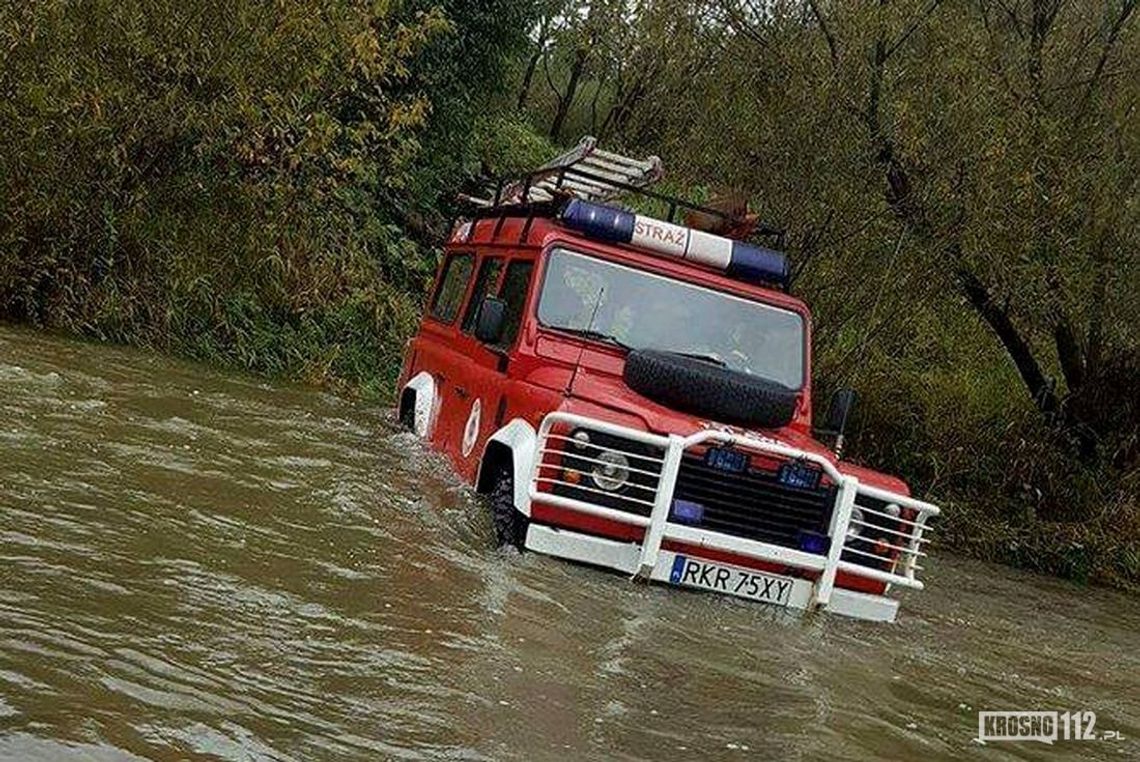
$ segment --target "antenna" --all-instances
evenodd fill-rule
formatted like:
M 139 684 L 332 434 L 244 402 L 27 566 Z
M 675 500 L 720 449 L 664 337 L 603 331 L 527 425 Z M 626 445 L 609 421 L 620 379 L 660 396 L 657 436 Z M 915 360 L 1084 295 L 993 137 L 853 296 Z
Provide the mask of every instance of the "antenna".
M 583 337 L 570 379 L 564 392 L 564 396 L 569 396 L 571 392 L 579 370 L 585 349 L 585 339 Z M 587 329 L 588 334 L 593 332 L 597 313 L 605 291 L 605 285 L 600 286 L 594 303 Z

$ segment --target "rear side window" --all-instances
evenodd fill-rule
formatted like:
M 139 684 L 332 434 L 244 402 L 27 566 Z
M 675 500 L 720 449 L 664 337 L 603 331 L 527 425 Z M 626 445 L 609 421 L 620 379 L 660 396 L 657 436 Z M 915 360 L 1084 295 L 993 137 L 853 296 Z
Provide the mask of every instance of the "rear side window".
M 503 336 L 499 346 L 508 347 L 514 343 L 520 327 L 524 307 L 534 263 L 530 261 L 517 260 L 510 263 L 507 268 L 500 296 L 506 303 L 506 315 Z
M 499 278 L 504 260 L 497 258 L 484 258 L 478 272 L 473 292 L 462 321 L 462 332 L 469 333 L 473 330 L 478 312 L 484 296 L 496 294 Z
M 432 316 L 445 323 L 451 324 L 458 314 L 473 269 L 474 257 L 471 253 L 450 255 L 445 264 L 430 311 Z

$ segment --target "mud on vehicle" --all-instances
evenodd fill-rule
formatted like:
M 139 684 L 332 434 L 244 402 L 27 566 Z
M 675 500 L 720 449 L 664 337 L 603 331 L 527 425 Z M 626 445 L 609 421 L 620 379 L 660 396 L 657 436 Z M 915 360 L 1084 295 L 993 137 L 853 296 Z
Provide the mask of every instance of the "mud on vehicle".
M 574 150 L 520 180 L 500 183 L 487 197 L 467 196 L 474 209 L 451 233 L 419 331 L 409 343 L 400 380 L 399 419 L 449 457 L 461 475 L 486 495 L 500 543 L 616 570 L 644 579 L 802 609 L 822 609 L 864 619 L 890 621 L 897 615 L 896 587 L 918 589 L 927 522 L 939 509 L 912 497 L 902 480 L 841 460 L 843 429 L 855 394 L 843 389 L 834 396 L 824 427 L 812 427 L 810 315 L 806 304 L 788 293 L 789 269 L 780 231 L 749 218 L 650 191 L 662 171 L 659 159 L 638 160 L 604 151 L 587 138 Z M 663 209 L 662 220 L 617 205 L 618 198 Z

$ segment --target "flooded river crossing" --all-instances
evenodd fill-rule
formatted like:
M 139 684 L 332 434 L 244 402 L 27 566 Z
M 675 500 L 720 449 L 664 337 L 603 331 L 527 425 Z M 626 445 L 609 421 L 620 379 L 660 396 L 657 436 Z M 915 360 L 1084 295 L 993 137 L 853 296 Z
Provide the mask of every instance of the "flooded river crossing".
M 1140 600 L 937 553 L 928 566 L 926 592 L 906 595 L 897 625 L 877 625 L 824 616 L 810 617 L 711 595 L 632 585 L 623 577 L 543 557 L 494 550 L 487 511 L 439 458 L 396 429 L 391 411 L 315 391 L 230 375 L 149 354 L 0 329 L 0 760 L 224 759 L 229 760 L 761 760 L 1140 759 Z M 1126 740 L 977 744 L 977 712 L 984 709 L 1095 710 L 1097 732 L 1118 731 Z

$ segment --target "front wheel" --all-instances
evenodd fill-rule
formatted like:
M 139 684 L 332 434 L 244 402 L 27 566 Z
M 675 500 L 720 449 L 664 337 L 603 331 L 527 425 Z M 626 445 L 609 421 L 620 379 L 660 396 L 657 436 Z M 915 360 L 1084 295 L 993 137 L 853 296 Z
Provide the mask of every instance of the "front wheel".
M 497 476 L 489 496 L 493 524 L 495 529 L 497 544 L 501 547 L 510 545 L 520 550 L 524 549 L 529 519 L 516 509 L 514 502 L 514 481 L 512 472 L 508 469 L 503 469 Z
M 414 400 L 413 403 L 404 405 L 400 411 L 398 417 L 398 423 L 401 429 L 413 432 L 415 431 L 415 417 Z

